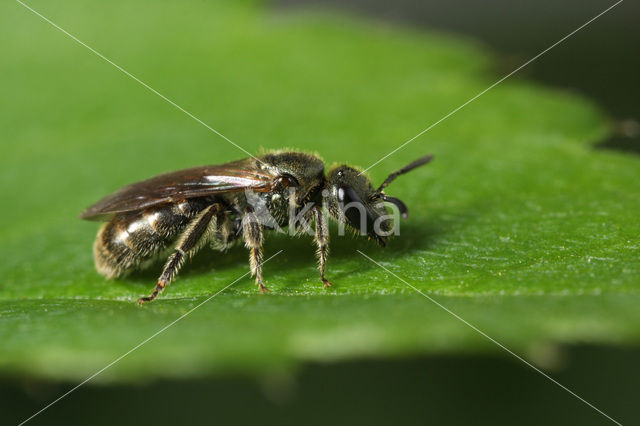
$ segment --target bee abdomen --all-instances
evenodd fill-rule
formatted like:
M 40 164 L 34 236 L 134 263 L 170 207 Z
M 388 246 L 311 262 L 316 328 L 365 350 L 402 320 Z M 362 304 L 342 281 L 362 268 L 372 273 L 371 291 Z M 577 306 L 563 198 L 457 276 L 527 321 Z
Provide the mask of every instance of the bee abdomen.
M 140 211 L 117 214 L 99 229 L 94 245 L 94 257 L 96 269 L 107 278 L 113 278 L 124 275 L 132 270 L 137 269 L 170 247 L 180 233 L 206 204 L 194 200 L 181 203 L 154 207 Z

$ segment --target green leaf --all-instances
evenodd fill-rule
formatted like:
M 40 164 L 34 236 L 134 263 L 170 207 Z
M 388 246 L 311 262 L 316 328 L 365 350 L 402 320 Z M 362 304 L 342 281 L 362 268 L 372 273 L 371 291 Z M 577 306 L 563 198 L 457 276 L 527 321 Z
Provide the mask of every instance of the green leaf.
M 435 162 L 395 181 L 387 191 L 408 203 L 412 217 L 401 224 L 401 233 L 383 250 L 364 240 L 338 236 L 334 227 L 327 275 L 336 285 L 324 291 L 317 273 L 312 239 L 269 234 L 265 247 L 267 257 L 284 250 L 263 267 L 270 294 L 262 296 L 247 276 L 191 312 L 193 308 L 247 273 L 247 253 L 241 245 L 225 253 L 203 250 L 156 302 L 139 308 L 134 300 L 151 291 L 162 263 L 122 280 L 106 281 L 94 270 L 91 247 L 98 225 L 76 219 L 85 207 L 124 184 L 183 167 L 220 163 L 244 157 L 243 153 L 19 5 L 6 4 L 1 14 L 0 43 L 3 47 L 0 116 L 4 137 L 0 166 L 5 204 L 0 214 L 0 368 L 8 373 L 82 380 L 184 315 L 188 314 L 95 379 L 124 381 L 164 376 L 183 377 L 230 370 L 249 372 L 291 368 L 301 362 L 442 352 L 503 352 L 495 344 L 358 253 L 358 249 L 497 341 L 543 366 L 545 349 L 556 343 L 588 342 L 632 345 L 640 342 L 639 170 L 639 158 L 591 148 L 608 134 L 608 122 L 593 104 L 574 94 L 546 88 L 515 77 L 499 85 L 369 171 L 375 184 L 390 172 L 427 152 L 435 154 Z M 489 54 L 472 43 L 441 35 L 396 28 L 328 13 L 274 13 L 257 4 L 113 2 L 103 5 L 74 2 L 55 4 L 35 1 L 34 8 L 250 152 L 287 147 L 321 154 L 328 161 L 368 166 L 498 80 Z

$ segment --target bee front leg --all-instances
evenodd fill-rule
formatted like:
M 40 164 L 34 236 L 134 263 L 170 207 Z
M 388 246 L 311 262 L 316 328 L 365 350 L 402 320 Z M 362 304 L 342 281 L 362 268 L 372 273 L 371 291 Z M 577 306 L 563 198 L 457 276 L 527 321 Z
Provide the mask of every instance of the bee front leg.
M 321 279 L 325 288 L 326 288 L 332 285 L 325 277 L 325 268 L 329 250 L 328 244 L 329 240 L 329 234 L 327 220 L 321 207 L 315 207 L 314 210 L 315 232 L 315 239 L 317 246 L 317 252 L 318 264 L 321 275 Z
M 211 205 L 198 214 L 198 216 L 191 221 L 184 232 L 179 236 L 174 253 L 167 260 L 153 292 L 150 296 L 138 298 L 138 303 L 141 304 L 153 301 L 175 277 L 182 266 L 186 257 L 194 255 L 197 251 L 207 239 L 208 231 L 216 228 L 217 224 L 217 219 L 216 214 L 219 210 L 219 206 L 215 205 Z
M 265 293 L 269 291 L 267 287 L 264 285 L 262 275 L 262 260 L 263 256 L 262 252 L 263 234 L 262 226 L 259 222 L 255 214 L 251 212 L 247 212 L 244 216 L 242 221 L 243 235 L 246 247 L 250 250 L 250 257 L 249 255 L 251 274 L 256 277 L 256 283 L 259 286 L 260 292 Z

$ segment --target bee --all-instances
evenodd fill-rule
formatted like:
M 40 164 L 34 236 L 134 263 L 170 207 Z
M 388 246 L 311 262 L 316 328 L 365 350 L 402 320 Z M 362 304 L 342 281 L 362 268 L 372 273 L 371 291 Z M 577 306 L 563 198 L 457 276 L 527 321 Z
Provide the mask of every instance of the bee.
M 199 249 L 208 244 L 213 248 L 223 251 L 240 239 L 249 251 L 250 270 L 261 292 L 267 292 L 262 273 L 264 230 L 287 228 L 296 232 L 307 231 L 314 236 L 321 280 L 326 288 L 331 285 L 325 276 L 329 238 L 327 216 L 384 246 L 394 223 L 384 203 L 391 203 L 405 219 L 409 211 L 402 201 L 384 193 L 384 189 L 397 177 L 430 161 L 432 156 L 425 156 L 389 175 L 376 190 L 365 175 L 355 168 L 345 165 L 334 166 L 326 176 L 324 162 L 317 156 L 299 152 L 273 152 L 257 157 L 252 157 L 224 164 L 191 168 L 161 175 L 127 186 L 104 198 L 81 213 L 80 219 L 107 221 L 99 229 L 93 248 L 95 266 L 98 272 L 109 279 L 123 276 L 132 271 L 143 269 L 164 253 L 167 258 L 154 290 L 149 296 L 139 298 L 138 303 L 151 302 L 173 281 L 186 259 L 195 255 Z

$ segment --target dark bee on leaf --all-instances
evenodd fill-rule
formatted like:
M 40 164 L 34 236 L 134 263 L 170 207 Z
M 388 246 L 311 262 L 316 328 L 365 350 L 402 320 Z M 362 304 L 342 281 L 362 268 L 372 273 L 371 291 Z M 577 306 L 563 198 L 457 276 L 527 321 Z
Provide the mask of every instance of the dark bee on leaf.
M 297 152 L 275 152 L 256 158 L 249 158 L 225 164 L 192 168 L 161 175 L 125 187 L 88 208 L 79 216 L 83 219 L 107 221 L 98 232 L 94 247 L 94 258 L 97 271 L 108 278 L 120 277 L 133 270 L 143 268 L 165 252 L 168 257 L 154 291 L 150 296 L 138 299 L 140 303 L 152 301 L 174 279 L 185 260 L 207 244 L 222 251 L 238 240 L 243 240 L 250 253 L 250 267 L 261 292 L 267 291 L 262 278 L 262 245 L 264 230 L 288 228 L 291 233 L 306 232 L 313 234 L 316 242 L 321 279 L 325 287 L 332 285 L 325 277 L 329 237 L 326 212 L 335 220 L 384 245 L 394 224 L 384 203 L 391 203 L 404 218 L 409 214 L 406 205 L 398 199 L 385 194 L 383 190 L 398 176 L 429 162 L 433 156 L 425 156 L 393 173 L 375 190 L 367 177 L 354 168 L 344 165 L 333 167 L 325 177 L 324 162 L 316 156 Z

